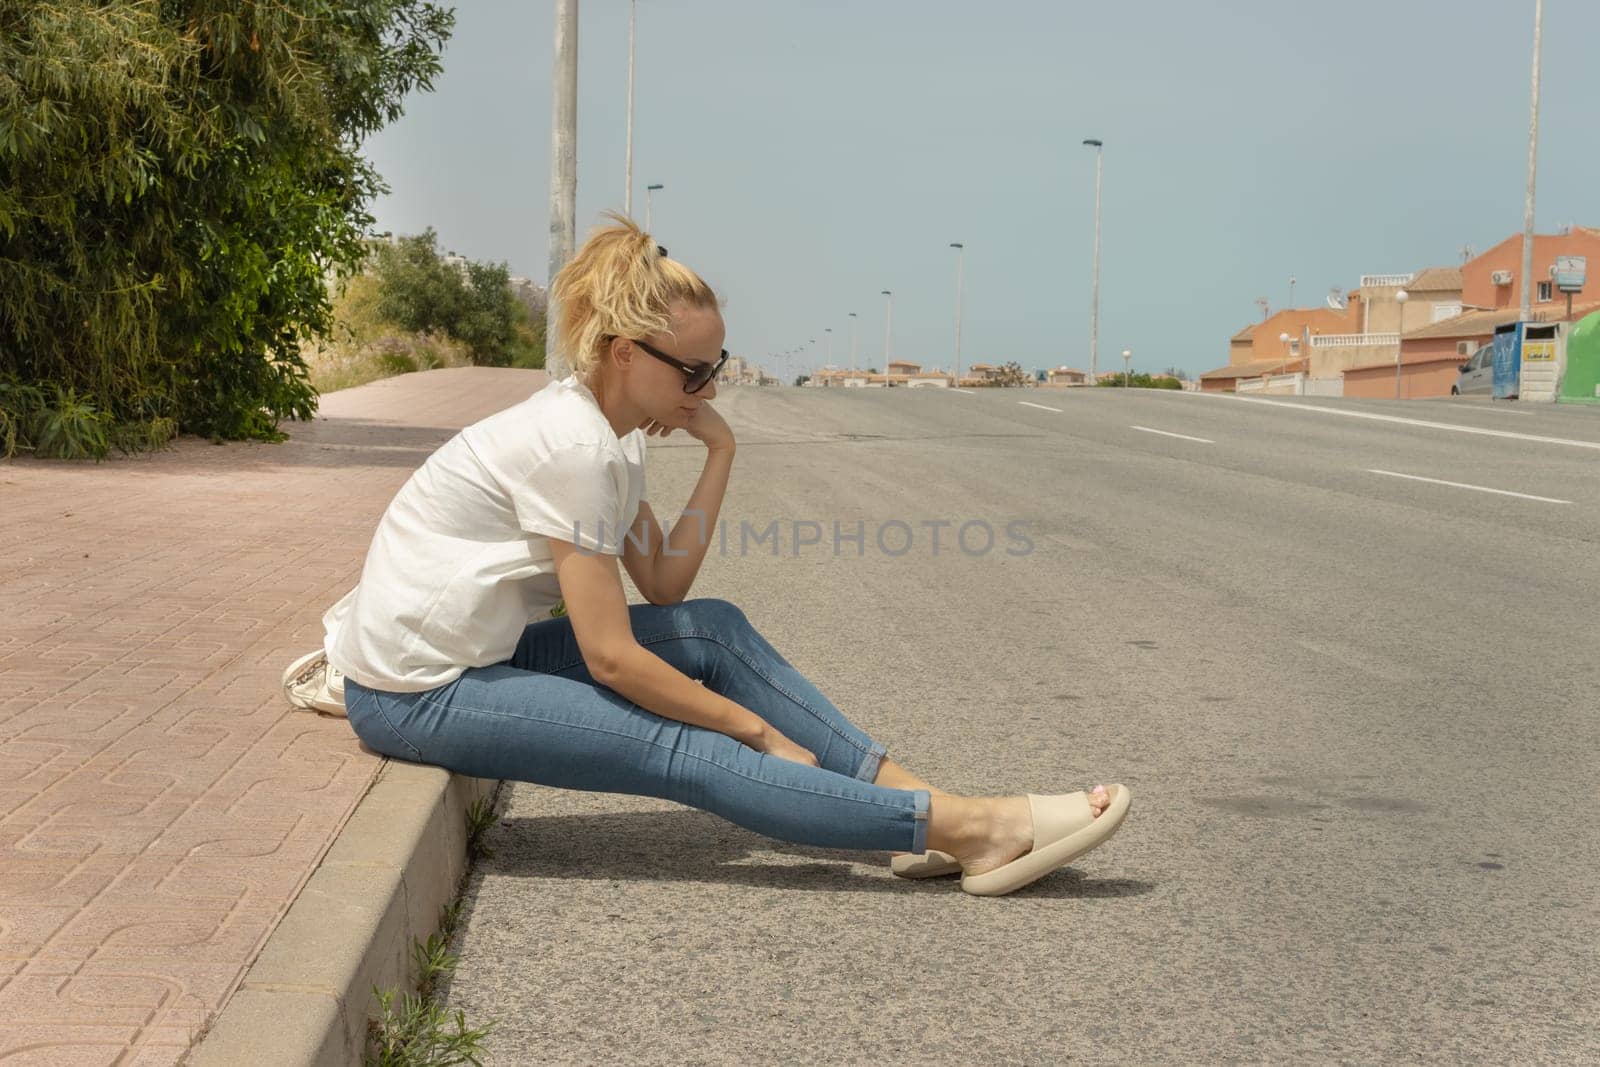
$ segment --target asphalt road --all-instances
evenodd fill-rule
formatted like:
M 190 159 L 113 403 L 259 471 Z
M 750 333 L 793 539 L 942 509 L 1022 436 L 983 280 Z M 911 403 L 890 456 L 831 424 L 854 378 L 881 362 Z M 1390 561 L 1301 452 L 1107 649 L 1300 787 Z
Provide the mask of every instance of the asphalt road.
M 818 391 L 727 389 L 717 401 L 742 442 L 727 502 L 728 550 L 712 549 L 693 594 L 735 600 L 782 652 L 905 764 L 947 790 L 974 793 L 1057 792 L 1118 780 L 1134 790 L 1134 811 L 1116 839 L 1078 864 L 1006 899 L 970 898 L 951 880 L 910 884 L 890 876 L 884 856 L 790 847 L 665 802 L 508 784 L 504 815 L 472 883 L 449 1004 L 494 1027 L 491 1063 L 972 1062 L 1578 1063 L 1600 1061 L 1600 797 L 1595 786 L 1600 583 L 1600 410 L 1460 402 L 1253 401 L 1146 391 Z M 699 446 L 670 439 L 652 445 L 649 492 L 658 515 L 676 514 L 699 471 Z M 830 543 L 833 520 L 866 523 L 866 552 Z M 787 543 L 738 546 L 739 522 L 759 530 L 776 519 Z M 827 531 L 820 546 L 791 544 L 806 519 Z M 937 556 L 924 521 L 948 520 Z M 1021 520 L 1032 551 L 1006 537 Z

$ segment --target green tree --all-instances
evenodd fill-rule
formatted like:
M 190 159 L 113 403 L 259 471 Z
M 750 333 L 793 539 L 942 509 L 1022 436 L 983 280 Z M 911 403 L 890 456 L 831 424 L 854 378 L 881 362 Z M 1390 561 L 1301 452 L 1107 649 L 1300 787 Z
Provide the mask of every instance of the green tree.
M 516 321 L 520 306 L 510 287 L 508 265 L 470 262 L 467 266 L 463 311 L 454 334 L 469 345 L 475 363 L 482 365 L 508 365 L 511 361 L 511 349 L 516 337 Z
M 407 331 L 419 333 L 439 332 L 466 344 L 475 365 L 543 366 L 543 340 L 534 334 L 543 328 L 543 314 L 534 315 L 512 288 L 507 263 L 490 264 L 439 255 L 436 233 L 430 228 L 423 233 L 374 243 L 371 267 L 378 283 L 377 311 L 380 317 Z
M 373 270 L 378 282 L 377 311 L 381 317 L 408 331 L 423 333 L 435 331 L 450 333 L 463 314 L 466 304 L 465 284 L 459 271 L 445 263 L 438 253 L 436 233 L 430 228 L 420 235 L 400 236 L 393 243 L 379 242 L 374 247 Z
M 1156 377 L 1148 373 L 1135 373 L 1128 376 L 1126 383 L 1127 387 L 1134 388 L 1181 390 L 1182 386 L 1181 381 L 1171 377 Z M 1124 375 L 1119 373 L 1113 378 L 1102 379 L 1097 384 L 1102 387 L 1121 388 L 1125 385 Z
M 327 278 L 354 271 L 364 257 L 369 203 L 385 186 L 359 152 L 360 141 L 399 116 L 405 94 L 432 84 L 454 14 L 421 0 L 170 0 L 107 4 L 92 0 L 0 0 L 0 436 L 0 445 L 38 449 L 51 417 L 100 427 L 57 454 L 104 455 L 108 444 L 130 449 L 158 444 L 179 430 L 226 438 L 276 439 L 281 418 L 309 418 L 316 404 L 298 348 L 301 337 L 324 336 L 332 326 Z

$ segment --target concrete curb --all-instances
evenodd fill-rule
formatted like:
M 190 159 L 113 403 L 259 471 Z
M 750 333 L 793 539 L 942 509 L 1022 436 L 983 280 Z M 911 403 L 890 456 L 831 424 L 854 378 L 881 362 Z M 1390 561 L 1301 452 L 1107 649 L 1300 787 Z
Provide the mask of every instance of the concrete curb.
M 436 767 L 385 760 L 385 764 L 321 863 L 263 947 L 239 987 L 185 1062 L 191 1067 L 236 1067 L 240 1064 L 270 1062 L 287 1067 L 344 1067 L 361 1064 L 369 1015 L 377 1010 L 372 989 L 410 988 L 410 949 L 413 938 L 424 939 L 437 931 L 440 909 L 452 900 L 466 864 L 466 812 L 471 803 L 489 796 L 498 782 L 455 775 Z

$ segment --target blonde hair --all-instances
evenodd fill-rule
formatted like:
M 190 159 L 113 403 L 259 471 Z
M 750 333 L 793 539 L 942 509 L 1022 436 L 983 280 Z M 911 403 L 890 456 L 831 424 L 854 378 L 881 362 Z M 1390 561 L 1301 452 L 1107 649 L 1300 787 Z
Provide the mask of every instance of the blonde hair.
M 556 275 L 550 291 L 556 314 L 556 350 L 566 357 L 573 373 L 594 387 L 598 385 L 597 373 L 609 342 L 616 337 L 635 339 L 670 331 L 670 306 L 679 300 L 701 308 L 716 308 L 719 302 L 713 289 L 690 268 L 662 254 L 654 239 L 628 218 L 608 212 L 611 223 L 594 229 L 571 261 Z

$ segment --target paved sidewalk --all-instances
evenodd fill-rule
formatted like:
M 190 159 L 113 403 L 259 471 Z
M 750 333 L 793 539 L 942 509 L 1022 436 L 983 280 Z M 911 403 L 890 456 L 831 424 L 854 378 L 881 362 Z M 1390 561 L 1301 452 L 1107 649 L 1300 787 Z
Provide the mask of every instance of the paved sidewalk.
M 293 439 L 281 445 L 213 444 L 190 439 L 163 453 L 84 465 L 21 459 L 0 467 L 0 911 L 0 1059 L 9 1064 L 158 1066 L 177 1063 L 220 1010 L 372 781 L 381 761 L 357 743 L 344 721 L 292 710 L 281 701 L 277 680 L 288 658 L 320 641 L 320 612 L 355 582 L 376 519 L 412 470 L 458 428 L 524 397 L 545 383 L 542 372 L 461 368 L 408 375 L 328 396 L 312 424 L 285 424 Z

